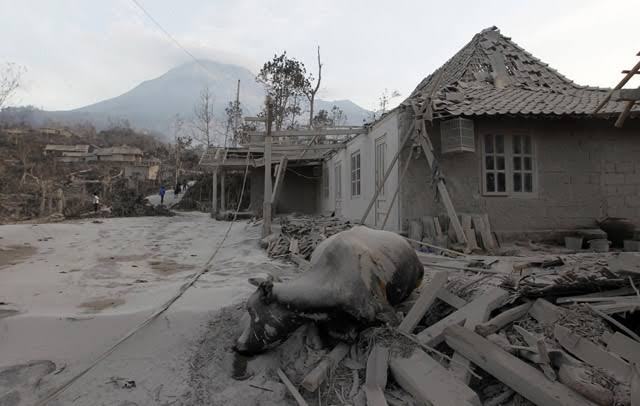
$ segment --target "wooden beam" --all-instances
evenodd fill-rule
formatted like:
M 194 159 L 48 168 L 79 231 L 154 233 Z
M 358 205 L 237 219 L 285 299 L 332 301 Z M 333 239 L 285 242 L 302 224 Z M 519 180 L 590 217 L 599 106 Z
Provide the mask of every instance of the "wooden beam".
M 283 383 L 299 406 L 308 406 L 308 404 L 301 395 L 297 389 L 282 370 L 278 367 L 277 373 Z
M 495 333 L 504 327 L 517 320 L 525 316 L 529 311 L 533 304 L 533 302 L 528 302 L 510 309 L 499 314 L 485 323 L 479 324 L 475 327 L 475 332 L 484 337 Z
M 474 313 L 476 308 L 484 308 L 492 310 L 501 305 L 504 300 L 509 296 L 508 292 L 500 288 L 494 288 L 482 294 L 462 308 L 453 313 L 417 334 L 417 338 L 423 343 L 427 345 L 433 346 L 442 342 L 444 338 L 444 331 L 446 327 L 459 324 L 464 323 L 470 314 Z
M 335 144 L 319 144 L 311 145 L 293 144 L 289 145 L 281 144 L 272 144 L 272 151 L 275 152 L 302 151 L 308 150 L 309 151 L 326 151 L 342 149 L 346 148 L 346 145 L 342 143 L 337 143 Z M 264 149 L 264 144 L 253 144 L 249 146 L 250 152 L 262 152 Z
M 435 300 L 439 291 L 443 289 L 448 277 L 447 272 L 437 272 L 426 286 L 422 290 L 417 300 L 399 325 L 398 329 L 407 333 L 412 333 L 418 323 Z
M 640 364 L 640 342 L 634 340 L 616 331 L 607 341 L 607 349 L 632 363 Z
M 555 324 L 564 314 L 564 310 L 558 307 L 543 299 L 537 299 L 529 310 L 529 314 L 540 323 L 544 325 L 551 326 Z
M 271 167 L 271 143 L 272 139 L 271 135 L 272 119 L 272 105 L 271 100 L 267 97 L 267 119 L 265 140 L 264 147 L 264 155 L 265 169 L 264 173 L 263 210 L 263 225 L 262 236 L 263 238 L 271 234 L 271 224 L 272 208 L 271 204 L 272 192 Z
M 437 293 L 437 298 L 443 301 L 454 308 L 459 309 L 465 306 L 468 302 L 446 289 L 442 289 Z
M 633 369 L 631 378 L 630 387 L 630 400 L 631 406 L 640 406 L 640 364 L 633 364 L 632 369 Z
M 384 390 L 387 383 L 387 374 L 389 354 L 388 349 L 377 344 L 373 346 L 368 358 L 366 370 L 366 379 L 364 389 L 368 406 L 388 406 L 384 395 Z
M 365 224 L 367 218 L 379 195 L 392 171 L 399 157 L 399 156 L 409 140 L 414 138 L 412 134 L 414 127 L 415 123 L 412 123 L 397 149 L 388 167 L 385 172 L 384 176 L 380 184 L 376 185 L 376 189 L 374 194 L 371 199 L 368 206 L 363 215 L 361 219 L 360 224 Z
M 633 107 L 635 103 L 635 101 L 627 101 L 624 106 L 623 110 L 620 114 L 614 125 L 617 128 L 622 128 L 624 124 L 624 123 L 630 114 L 631 110 Z
M 347 354 L 350 348 L 348 344 L 344 343 L 338 343 L 328 355 L 310 372 L 306 375 L 301 385 L 307 390 L 311 392 L 315 392 L 328 375 L 328 372 L 336 366 Z
M 323 129 L 319 129 L 287 130 L 273 131 L 271 135 L 274 137 L 299 137 L 310 136 L 312 137 L 326 135 L 347 135 L 366 134 L 368 130 L 364 127 L 349 127 L 347 128 Z M 246 134 L 250 136 L 265 136 L 265 132 L 259 131 L 250 131 Z
M 450 372 L 434 359 L 421 350 L 415 350 L 409 358 L 392 357 L 390 361 L 390 369 L 397 383 L 408 392 L 421 404 L 437 406 L 457 406 L 482 405 L 476 393 L 466 385 L 456 379 Z
M 495 344 L 475 333 L 463 327 L 455 325 L 448 327 L 445 331 L 446 342 L 450 347 L 459 352 L 478 366 L 533 403 L 540 406 L 595 406 L 595 404 L 584 398 L 558 382 L 551 382 L 540 371 L 502 349 Z
M 556 325 L 554 329 L 554 335 L 559 344 L 569 352 L 583 361 L 595 367 L 600 368 L 606 371 L 621 382 L 627 382 L 631 375 L 631 370 L 629 364 L 622 360 L 612 355 L 586 338 L 581 337 L 574 333 L 564 326 Z
M 413 157 L 413 148 L 410 148 L 409 155 L 402 170 L 397 183 L 394 193 L 390 202 L 381 227 L 380 227 L 383 231 L 386 224 L 398 195 L 400 190 L 401 185 L 409 166 L 411 162 L 411 158 Z
M 463 229 L 461 225 L 447 189 L 442 179 L 437 179 L 437 186 L 438 192 L 454 230 L 458 242 L 462 243 L 468 246 L 468 243 Z M 420 120 L 421 131 L 417 135 L 418 141 L 424 152 L 430 169 L 433 170 L 435 163 L 435 159 L 431 142 L 430 142 L 426 127 L 424 120 Z
M 282 186 L 286 171 L 287 167 L 287 163 L 288 161 L 286 155 L 280 159 L 276 175 L 275 184 L 272 195 L 271 199 L 271 203 L 274 209 L 277 205 L 280 192 L 282 190 Z
M 621 89 L 640 69 L 640 60 L 625 76 L 607 95 L 598 105 L 594 111 L 594 115 L 606 105 L 613 95 L 614 91 Z

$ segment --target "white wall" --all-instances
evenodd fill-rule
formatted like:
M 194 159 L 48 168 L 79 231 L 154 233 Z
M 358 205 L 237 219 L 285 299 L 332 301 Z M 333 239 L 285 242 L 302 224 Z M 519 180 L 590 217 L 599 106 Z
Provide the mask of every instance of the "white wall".
M 367 134 L 360 135 L 349 142 L 346 149 L 341 150 L 324 163 L 329 169 L 329 198 L 325 196 L 321 186 L 320 194 L 322 211 L 326 213 L 336 211 L 335 186 L 335 166 L 340 161 L 342 167 L 341 174 L 342 198 L 341 209 L 336 214 L 356 222 L 360 221 L 375 191 L 375 141 L 385 135 L 386 145 L 384 174 L 398 148 L 398 115 L 397 110 L 390 113 L 374 125 Z M 370 212 L 366 221 L 367 225 L 380 227 L 384 218 L 389 204 L 398 184 L 398 167 L 397 162 L 385 183 L 384 194 L 379 197 L 378 224 L 376 224 L 375 205 Z M 351 197 L 351 155 L 359 149 L 361 156 L 361 191 L 360 196 Z M 385 226 L 386 230 L 400 231 L 398 207 L 398 201 L 396 201 L 392 208 Z M 323 167 L 323 177 L 325 172 Z

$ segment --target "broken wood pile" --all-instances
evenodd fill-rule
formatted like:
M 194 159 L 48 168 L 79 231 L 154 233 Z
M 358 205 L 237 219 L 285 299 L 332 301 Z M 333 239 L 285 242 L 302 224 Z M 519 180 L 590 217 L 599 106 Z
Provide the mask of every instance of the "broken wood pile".
M 288 389 L 295 391 L 298 404 L 411 405 L 415 404 L 442 405 L 603 405 L 640 405 L 640 320 L 634 310 L 640 307 L 640 255 L 589 254 L 585 255 L 565 255 L 559 258 L 520 258 L 512 272 L 469 277 L 469 271 L 428 271 L 420 292 L 397 310 L 406 314 L 398 326 L 384 325 L 363 330 L 355 343 L 338 343 L 306 377 L 292 380 L 301 386 L 300 393 L 294 384 Z
M 309 260 L 317 245 L 325 239 L 342 231 L 352 228 L 353 226 L 349 221 L 335 217 L 301 216 L 288 216 L 280 218 L 281 228 L 280 234 L 273 234 L 267 237 L 263 240 L 266 245 L 268 255 L 273 258 L 280 258 L 293 256 L 307 260 Z
M 456 238 L 455 233 L 450 221 L 444 216 L 426 216 L 419 219 L 413 220 L 409 222 L 408 236 L 411 240 L 418 241 L 444 248 L 455 245 Z M 459 214 L 458 218 L 468 243 L 469 250 L 478 252 L 482 251 L 492 253 L 498 248 L 498 243 L 491 230 L 488 214 Z M 415 248 L 420 248 L 418 244 L 414 242 L 413 244 Z M 428 250 L 438 253 L 438 249 L 432 249 Z

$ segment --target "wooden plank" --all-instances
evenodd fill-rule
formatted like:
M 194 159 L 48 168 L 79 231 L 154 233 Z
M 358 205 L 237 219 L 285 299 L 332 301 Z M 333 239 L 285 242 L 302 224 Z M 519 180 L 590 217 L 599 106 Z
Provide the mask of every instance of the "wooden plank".
M 328 372 L 336 366 L 349 352 L 349 345 L 344 343 L 340 343 L 333 348 L 333 349 L 313 370 L 306 375 L 301 385 L 307 390 L 311 392 L 315 392 L 328 375 Z
M 346 148 L 345 144 L 318 145 L 284 145 L 272 144 L 272 151 L 275 152 L 302 151 L 328 151 L 341 149 Z M 249 148 L 250 152 L 263 152 L 264 148 L 261 144 L 256 146 L 250 146 Z
M 464 323 L 464 327 L 473 331 L 481 323 L 487 321 L 490 315 L 491 311 L 495 308 L 495 304 L 484 302 L 473 308 L 470 312 Z M 471 365 L 468 359 L 458 352 L 455 352 L 452 357 L 452 361 L 450 365 L 450 369 L 457 378 L 462 382 L 468 384 L 470 380 Z
M 560 298 L 556 299 L 556 304 L 561 304 L 572 303 L 578 299 L 600 297 L 612 297 L 628 295 L 634 294 L 636 292 L 630 287 L 626 287 L 618 289 L 611 290 L 591 293 L 582 295 Z
M 277 205 L 278 201 L 280 192 L 282 189 L 283 182 L 285 175 L 288 161 L 286 156 L 281 158 L 281 159 L 277 169 L 275 183 L 271 199 L 271 204 L 274 209 Z
M 420 293 L 420 295 L 408 313 L 399 325 L 398 329 L 407 333 L 412 333 L 418 323 L 435 300 L 439 291 L 443 289 L 448 277 L 447 272 L 437 272 L 433 277 L 427 286 L 424 287 Z
M 213 170 L 212 179 L 212 199 L 211 216 L 213 217 L 217 214 L 218 210 L 217 203 L 218 200 L 217 195 L 218 173 L 218 170 L 217 168 Z
M 467 244 L 467 240 L 462 227 L 459 221 L 454 207 L 443 179 L 437 179 L 437 187 L 439 195 L 448 215 L 455 232 L 456 237 L 459 243 Z M 424 120 L 420 120 L 421 126 L 420 132 L 417 136 L 417 139 L 425 154 L 430 170 L 432 170 L 435 164 L 435 159 L 432 146 L 427 133 Z
M 612 355 L 600 347 L 589 340 L 573 333 L 567 328 L 556 324 L 554 331 L 554 336 L 561 346 L 578 358 L 587 363 L 595 367 L 603 369 L 622 382 L 627 382 L 631 375 L 631 370 L 629 364 L 622 360 Z
M 607 349 L 612 352 L 620 356 L 630 362 L 640 364 L 640 342 L 634 340 L 616 331 L 608 340 L 607 343 Z
M 387 383 L 387 374 L 389 355 L 389 349 L 376 344 L 372 349 L 367 360 L 365 388 L 364 389 L 368 406 L 388 406 L 384 395 L 384 389 Z
M 443 301 L 454 308 L 459 309 L 465 306 L 468 302 L 456 295 L 452 293 L 446 289 L 442 289 L 437 293 L 437 298 Z
M 501 305 L 504 300 L 509 296 L 508 292 L 500 288 L 495 288 L 484 293 L 460 309 L 417 334 L 417 338 L 424 344 L 432 346 L 436 345 L 443 341 L 445 328 L 452 325 L 457 325 L 465 322 L 468 316 L 473 313 L 477 307 L 481 308 L 485 308 L 490 311 Z
M 544 325 L 552 325 L 555 323 L 563 316 L 564 310 L 558 307 L 543 299 L 537 299 L 529 310 L 529 314 L 540 323 Z
M 306 402 L 297 389 L 282 370 L 278 367 L 277 373 L 283 383 L 299 406 L 308 406 L 307 402 Z
M 471 229 L 464 229 L 464 233 L 467 240 L 467 246 L 469 250 L 474 251 L 478 250 L 480 248 L 478 245 L 476 237 L 475 230 Z
M 274 137 L 295 137 L 312 136 L 335 135 L 349 135 L 366 134 L 368 130 L 364 127 L 344 127 L 346 128 L 324 129 L 312 129 L 290 130 L 285 130 L 273 131 L 271 135 Z M 266 132 L 260 131 L 249 131 L 246 133 L 250 136 L 264 136 Z
M 482 244 L 485 250 L 490 251 L 495 249 L 496 245 L 494 239 L 489 230 L 489 228 L 486 224 L 482 216 L 478 215 L 472 215 L 473 224 L 474 228 L 479 232 L 481 236 Z
M 389 364 L 392 373 L 397 383 L 414 397 L 416 401 L 426 404 L 436 406 L 481 405 L 480 401 L 476 393 L 466 385 L 459 381 L 445 368 L 422 350 L 415 350 L 409 358 L 392 357 Z
M 222 212 L 226 211 L 225 190 L 225 171 L 221 169 L 220 184 L 220 208 Z
M 450 347 L 459 352 L 475 364 L 530 401 L 539 406 L 595 406 L 595 404 L 577 394 L 558 382 L 551 382 L 540 371 L 514 356 L 477 334 L 461 326 L 449 326 L 445 331 L 446 342 Z
M 513 322 L 525 316 L 529 311 L 533 304 L 533 302 L 528 302 L 505 311 L 497 315 L 493 318 L 485 323 L 479 324 L 475 327 L 475 331 L 482 336 L 485 337 L 498 331 Z

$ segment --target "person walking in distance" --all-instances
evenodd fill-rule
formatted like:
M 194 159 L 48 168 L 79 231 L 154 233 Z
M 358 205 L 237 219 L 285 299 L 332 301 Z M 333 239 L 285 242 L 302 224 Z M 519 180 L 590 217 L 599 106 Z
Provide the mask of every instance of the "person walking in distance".
M 97 213 L 98 211 L 100 200 L 97 194 L 95 192 L 93 195 L 93 199 L 94 213 Z
M 160 188 L 159 194 L 161 199 L 161 204 L 165 203 L 164 202 L 164 198 L 166 190 L 165 189 L 164 185 L 163 184 Z

